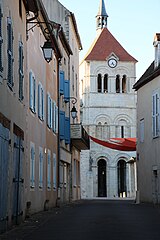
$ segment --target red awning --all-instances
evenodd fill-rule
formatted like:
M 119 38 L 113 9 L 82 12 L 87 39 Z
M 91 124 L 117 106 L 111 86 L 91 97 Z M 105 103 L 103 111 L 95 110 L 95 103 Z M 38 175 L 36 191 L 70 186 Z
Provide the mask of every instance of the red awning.
M 136 151 L 136 138 L 111 138 L 105 141 L 101 140 L 100 140 L 91 136 L 90 135 L 91 140 L 92 140 L 98 144 L 99 144 L 106 147 L 117 150 L 124 151 Z

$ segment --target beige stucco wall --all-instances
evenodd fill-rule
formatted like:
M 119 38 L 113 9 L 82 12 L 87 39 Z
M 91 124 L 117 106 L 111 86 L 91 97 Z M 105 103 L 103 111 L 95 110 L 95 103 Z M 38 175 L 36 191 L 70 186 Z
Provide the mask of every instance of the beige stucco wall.
M 25 43 L 26 37 L 26 30 L 25 32 L 26 22 L 25 16 L 26 12 L 22 3 L 22 17 L 20 17 L 19 12 L 19 6 L 18 1 L 10 0 L 0 1 L 1 6 L 3 15 L 2 20 L 2 32 L 3 42 L 2 49 L 3 72 L 3 76 L 0 80 L 0 111 L 4 116 L 10 120 L 10 135 L 11 143 L 9 147 L 9 155 L 8 184 L 8 189 L 6 189 L 8 192 L 8 204 L 7 208 L 8 218 L 8 223 L 10 224 L 12 219 L 13 199 L 14 198 L 13 194 L 15 194 L 13 190 L 14 186 L 13 181 L 13 168 L 14 143 L 13 124 L 16 124 L 24 133 L 24 141 L 26 140 L 25 128 L 26 128 L 25 114 L 26 108 L 25 101 L 26 103 L 26 97 L 25 86 L 24 89 L 24 99 L 20 101 L 19 98 L 19 55 L 18 49 L 19 45 L 19 41 L 23 42 L 24 66 L 24 85 L 26 80 L 26 41 Z M 12 89 L 9 88 L 7 84 L 8 66 L 7 47 L 7 17 L 11 17 L 12 21 L 13 33 L 14 38 L 13 43 L 13 55 L 14 59 L 13 66 L 13 79 L 14 85 Z M 23 155 L 22 160 L 23 177 L 24 177 L 25 165 L 25 155 Z M 22 185 L 22 195 L 20 196 L 22 203 L 22 212 L 24 209 L 23 198 L 24 188 Z M 25 141 L 23 145 L 25 148 Z
M 138 180 L 138 185 L 140 192 L 140 201 L 154 202 L 155 194 L 154 184 L 155 178 L 154 180 L 153 170 L 157 170 L 158 171 L 158 175 L 157 182 L 158 180 L 158 185 L 160 184 L 159 177 L 160 162 L 159 161 L 160 149 L 159 151 L 160 138 L 158 137 L 154 139 L 153 140 L 152 133 L 152 95 L 155 90 L 158 90 L 160 94 L 160 77 L 156 77 L 156 78 L 148 83 L 142 87 L 137 91 L 137 97 L 138 101 L 137 106 L 137 134 L 138 138 L 137 151 L 138 158 L 137 162 Z M 144 119 L 144 142 L 140 142 L 140 120 L 141 120 Z M 160 201 L 159 196 L 159 189 L 158 192 L 158 201 Z

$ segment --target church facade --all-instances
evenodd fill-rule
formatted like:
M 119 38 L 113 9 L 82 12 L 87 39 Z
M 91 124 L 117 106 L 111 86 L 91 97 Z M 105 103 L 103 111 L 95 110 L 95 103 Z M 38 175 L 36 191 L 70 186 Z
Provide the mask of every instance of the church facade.
M 82 124 L 90 136 L 104 141 L 113 138 L 132 138 L 136 137 L 136 94 L 132 88 L 136 80 L 136 64 L 137 60 L 128 53 L 115 38 L 110 32 L 107 27 L 108 16 L 105 7 L 104 0 L 100 0 L 100 4 L 98 13 L 96 17 L 97 24 L 97 36 L 85 57 L 80 65 L 81 116 Z M 91 140 L 90 143 L 90 150 L 81 151 L 81 198 L 108 197 L 108 198 L 119 197 L 135 197 L 136 191 L 136 165 L 135 161 L 136 151 L 121 151 L 112 149 L 98 144 Z

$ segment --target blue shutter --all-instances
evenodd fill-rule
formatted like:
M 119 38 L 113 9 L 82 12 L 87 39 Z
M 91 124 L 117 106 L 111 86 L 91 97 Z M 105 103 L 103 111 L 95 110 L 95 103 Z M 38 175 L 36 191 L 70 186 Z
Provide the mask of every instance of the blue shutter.
M 60 79 L 60 95 L 63 95 L 64 93 L 64 72 L 62 71 L 61 70 L 59 75 Z
M 2 10 L 0 5 L 0 76 L 2 76 L 1 73 L 3 72 L 3 68 L 2 55 L 2 45 L 3 41 L 2 34 Z
M 60 112 L 60 127 L 59 125 L 60 129 L 60 140 L 64 140 L 65 136 L 65 112 L 61 111 Z
M 30 72 L 29 75 L 29 95 L 30 109 L 33 110 L 33 79 L 32 72 Z
M 65 80 L 64 83 L 64 101 L 67 102 L 69 101 L 70 93 L 70 81 L 69 80 Z
M 65 142 L 66 144 L 70 144 L 70 118 L 66 117 L 65 118 Z

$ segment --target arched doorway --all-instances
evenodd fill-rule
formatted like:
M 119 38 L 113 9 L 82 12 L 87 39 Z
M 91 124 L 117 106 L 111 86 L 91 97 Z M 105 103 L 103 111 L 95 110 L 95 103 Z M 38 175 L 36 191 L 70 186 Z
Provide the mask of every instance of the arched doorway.
M 121 197 L 127 197 L 127 193 L 126 180 L 126 162 L 124 160 L 120 160 L 118 163 L 117 168 L 118 166 L 118 196 Z
M 103 159 L 102 159 L 98 161 L 98 197 L 105 197 L 107 196 L 106 192 L 107 194 L 106 187 L 106 161 Z

